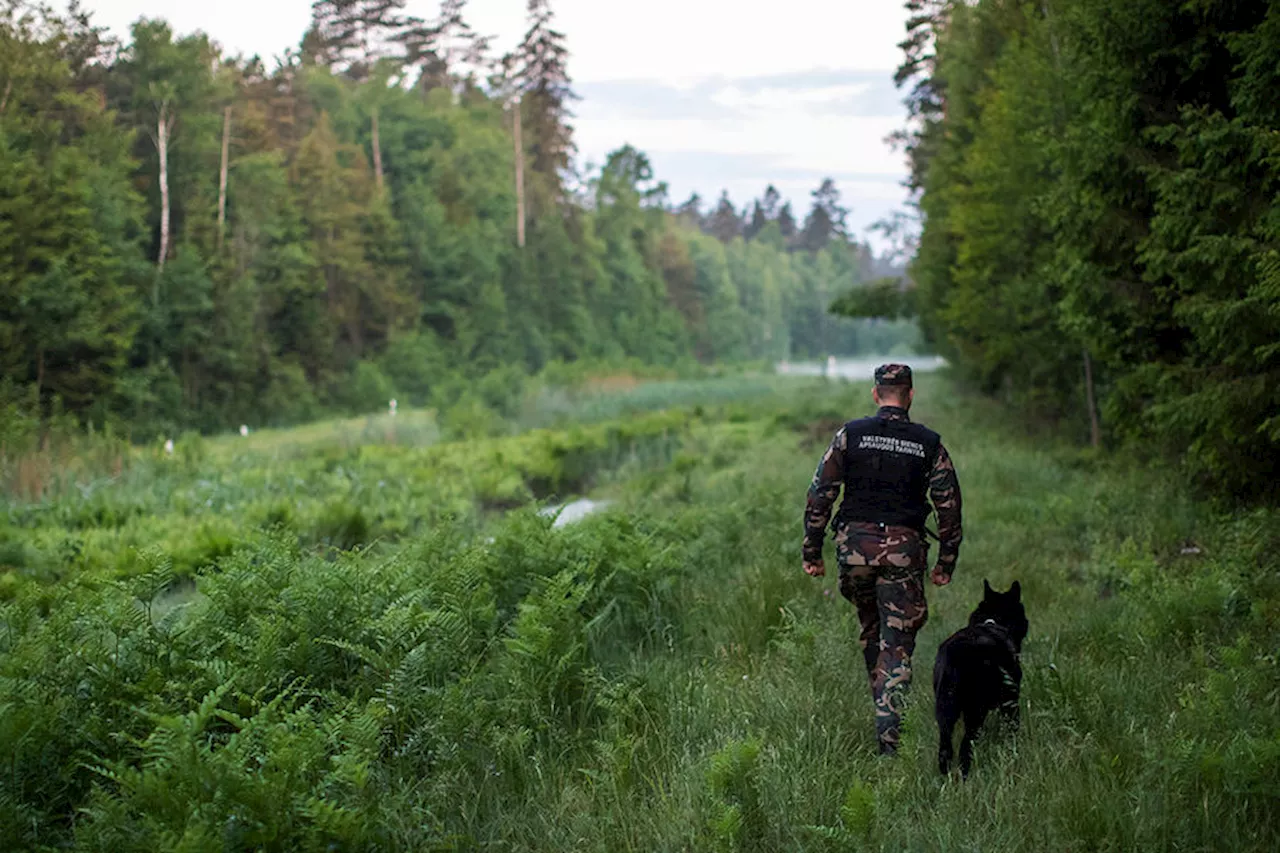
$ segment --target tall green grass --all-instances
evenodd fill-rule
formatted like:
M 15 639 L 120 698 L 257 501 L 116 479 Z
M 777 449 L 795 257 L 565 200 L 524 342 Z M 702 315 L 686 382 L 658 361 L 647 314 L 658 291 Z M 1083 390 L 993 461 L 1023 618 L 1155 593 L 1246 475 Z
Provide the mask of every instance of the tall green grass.
M 1275 511 L 1227 514 L 1196 502 L 1159 474 L 1028 441 L 1009 426 L 1007 412 L 959 397 L 941 379 L 921 380 L 918 417 L 943 432 L 964 484 L 967 538 L 954 586 L 930 592 L 931 615 L 916 652 L 917 684 L 899 759 L 878 759 L 853 609 L 834 592 L 835 574 L 820 583 L 800 574 L 798 552 L 803 491 L 834 422 L 866 410 L 863 386 L 806 384 L 764 406 L 731 406 L 686 432 L 668 460 L 618 469 L 608 511 L 561 530 L 528 506 L 477 525 L 438 523 L 406 536 L 398 547 L 316 551 L 280 529 L 240 541 L 197 579 L 200 594 L 175 607 L 163 598 L 175 581 L 171 556 L 156 551 L 133 577 L 86 587 L 71 579 L 19 597 L 0 612 L 0 849 L 235 850 L 1273 850 L 1280 841 L 1274 808 L 1280 789 L 1280 584 Z M 970 782 L 937 776 L 927 682 L 936 645 L 965 621 L 986 577 L 999 586 L 1021 579 L 1033 628 L 1024 649 L 1024 731 L 982 743 Z

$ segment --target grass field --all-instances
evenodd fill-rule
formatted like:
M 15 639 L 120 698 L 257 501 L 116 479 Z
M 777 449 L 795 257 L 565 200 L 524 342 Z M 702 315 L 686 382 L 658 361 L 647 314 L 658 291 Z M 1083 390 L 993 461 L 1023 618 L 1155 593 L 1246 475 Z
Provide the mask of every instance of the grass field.
M 424 426 L 415 443 L 282 432 L 247 445 L 220 438 L 56 501 L 7 504 L 0 539 L 0 791 L 0 850 L 930 850 L 947 851 L 1272 850 L 1280 848 L 1280 512 L 1227 512 L 1198 502 L 1161 471 L 1090 455 L 1019 432 L 1009 414 L 931 377 L 920 380 L 916 416 L 944 434 L 964 486 L 966 539 L 954 585 L 930 592 L 930 619 L 918 642 L 916 689 L 899 758 L 878 759 L 853 610 L 835 591 L 834 559 L 822 583 L 799 571 L 800 518 L 808 479 L 837 422 L 869 410 L 866 385 L 708 379 L 701 388 L 629 389 L 575 409 L 559 400 L 502 435 L 449 441 Z M 984 576 L 1000 587 L 1021 580 L 1032 626 L 1024 651 L 1023 732 L 981 745 L 969 782 L 937 775 L 928 683 L 934 651 L 979 599 Z M 558 530 L 536 511 L 543 501 L 587 492 L 612 499 L 609 510 Z M 199 592 L 171 603 L 187 577 Z

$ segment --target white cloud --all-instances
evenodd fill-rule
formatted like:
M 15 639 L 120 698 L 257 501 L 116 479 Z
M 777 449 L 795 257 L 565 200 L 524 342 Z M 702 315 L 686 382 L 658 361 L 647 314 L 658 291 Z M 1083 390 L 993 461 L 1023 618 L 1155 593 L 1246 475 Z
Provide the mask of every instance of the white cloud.
M 647 152 L 706 152 L 727 155 L 764 155 L 774 159 L 779 167 L 829 173 L 850 172 L 895 176 L 907 171 L 901 154 L 892 151 L 882 140 L 902 124 L 897 117 L 859 117 L 819 116 L 788 112 L 781 112 L 737 120 L 669 119 L 601 119 L 581 118 L 575 122 L 576 137 L 582 154 L 602 161 L 604 154 L 627 143 Z
M 725 86 L 712 95 L 712 102 L 731 108 L 755 113 L 766 112 L 776 113 L 784 111 L 794 111 L 799 107 L 829 106 L 852 99 L 869 91 L 872 85 L 868 83 L 853 83 L 823 87 L 790 89 L 777 87 L 769 87 L 753 91 L 746 91 L 735 85 Z
M 272 57 L 282 56 L 286 49 L 298 46 L 310 21 L 311 12 L 310 3 L 305 0 L 217 0 L 213 2 L 196 2 L 192 0 L 83 0 L 82 6 L 93 15 L 94 23 L 106 26 L 116 35 L 127 41 L 130 26 L 141 17 L 166 19 L 178 34 L 188 34 L 196 30 L 203 30 L 229 54 L 260 55 L 270 68 Z
M 579 81 L 648 79 L 679 83 L 712 76 L 738 77 L 815 69 L 893 69 L 901 59 L 896 44 L 903 38 L 906 13 L 898 0 L 790 0 L 784 5 L 763 0 L 649 0 L 642 4 L 603 0 L 552 0 L 556 26 L 565 33 L 571 53 L 570 72 Z M 311 0 L 85 0 L 84 6 L 119 35 L 126 35 L 132 22 L 142 16 L 167 18 L 180 33 L 202 29 L 229 51 L 273 57 L 298 44 L 310 18 Z M 526 30 L 525 0 L 471 0 L 466 15 L 478 32 L 494 36 L 497 51 L 512 50 Z M 408 12 L 428 19 L 439 9 L 438 0 L 409 0 Z
M 580 81 L 648 79 L 670 82 L 710 76 L 739 77 L 823 68 L 883 70 L 893 69 L 901 59 L 897 44 L 905 35 L 906 11 L 898 0 L 789 0 L 784 4 L 763 0 L 649 0 L 641 5 L 613 0 L 554 0 L 558 27 L 567 35 L 571 52 L 571 74 Z M 503 50 L 515 44 L 523 33 L 525 0 L 475 0 L 468 9 L 477 29 L 497 35 Z

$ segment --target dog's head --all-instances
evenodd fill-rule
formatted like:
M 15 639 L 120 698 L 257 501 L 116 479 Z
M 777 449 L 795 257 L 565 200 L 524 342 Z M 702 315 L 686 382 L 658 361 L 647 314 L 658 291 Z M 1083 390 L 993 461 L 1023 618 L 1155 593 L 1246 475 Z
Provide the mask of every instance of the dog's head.
M 990 620 L 1007 631 L 1016 649 L 1020 650 L 1023 641 L 1029 629 L 1029 625 L 1021 598 L 1021 589 L 1019 581 L 1014 581 L 1009 591 L 1001 593 L 993 590 L 988 581 L 984 578 L 984 597 L 970 618 L 969 625 L 980 625 Z

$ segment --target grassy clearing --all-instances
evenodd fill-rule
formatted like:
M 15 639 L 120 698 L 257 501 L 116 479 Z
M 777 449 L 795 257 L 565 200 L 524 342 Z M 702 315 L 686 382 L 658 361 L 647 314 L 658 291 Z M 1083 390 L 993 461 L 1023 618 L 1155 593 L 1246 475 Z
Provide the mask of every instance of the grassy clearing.
M 22 586 L 129 577 L 163 562 L 179 576 L 198 575 L 263 531 L 280 528 L 305 546 L 345 550 L 374 543 L 392 544 L 445 523 L 474 527 L 491 514 L 538 500 L 572 496 L 649 466 L 666 464 L 688 431 L 729 416 L 729 406 L 765 406 L 796 386 L 776 377 L 730 377 L 692 381 L 689 388 L 661 383 L 652 389 L 633 380 L 621 389 L 583 386 L 553 412 L 558 429 L 536 428 L 538 418 L 497 419 L 489 437 L 459 441 L 442 432 L 432 410 L 411 410 L 365 418 L 323 421 L 294 430 L 269 430 L 205 439 L 192 435 L 179 439 L 171 456 L 159 449 L 117 448 L 130 459 L 114 476 L 100 476 L 43 493 L 38 499 L 0 500 L 0 600 L 15 597 Z M 537 395 L 568 386 L 545 385 L 529 398 L 529 413 L 544 412 Z
M 611 510 L 561 530 L 529 508 L 472 524 L 441 522 L 405 535 L 397 545 L 338 554 L 279 533 L 243 538 L 198 577 L 200 598 L 162 613 L 151 605 L 173 579 L 163 562 L 119 582 L 26 589 L 0 613 L 0 849 L 69 843 L 87 849 L 932 850 L 1273 850 L 1280 842 L 1274 807 L 1280 792 L 1280 583 L 1275 512 L 1223 515 L 1188 499 L 1157 474 L 1030 442 L 1009 427 L 1000 409 L 959 398 L 939 378 L 921 380 L 918 417 L 944 432 L 965 487 L 967 537 L 955 586 L 930 593 L 931 616 L 918 645 L 916 699 L 898 761 L 874 758 L 871 710 L 851 608 L 825 583 L 801 575 L 797 553 L 803 492 L 833 422 L 864 409 L 865 387 L 811 383 L 755 404 L 733 404 L 692 422 L 666 457 L 626 468 L 610 483 Z M 1024 733 L 981 746 L 970 783 L 937 777 L 927 687 L 933 652 L 976 603 L 984 576 L 1000 586 L 1021 579 L 1033 628 L 1025 649 Z M 503 466 L 469 444 L 476 469 Z
M 476 381 L 454 376 L 431 396 L 431 405 L 414 408 L 401 399 L 394 418 L 385 408 L 357 416 L 328 418 L 282 429 L 248 424 L 249 434 L 230 433 L 206 438 L 193 431 L 172 436 L 174 454 L 166 454 L 163 433 L 145 446 L 131 445 L 128 437 L 108 429 L 86 431 L 74 417 L 55 412 L 41 420 L 20 406 L 0 402 L 0 508 L 10 504 L 57 502 L 101 489 L 146 485 L 170 469 L 175 458 L 189 467 L 207 465 L 215 472 L 237 464 L 262 465 L 354 450 L 371 445 L 422 447 L 449 440 L 510 436 L 538 428 L 588 424 L 683 406 L 715 405 L 752 400 L 780 391 L 786 384 L 764 365 L 720 369 L 690 364 L 678 369 L 631 364 L 553 364 L 534 377 L 515 369 L 495 370 Z

